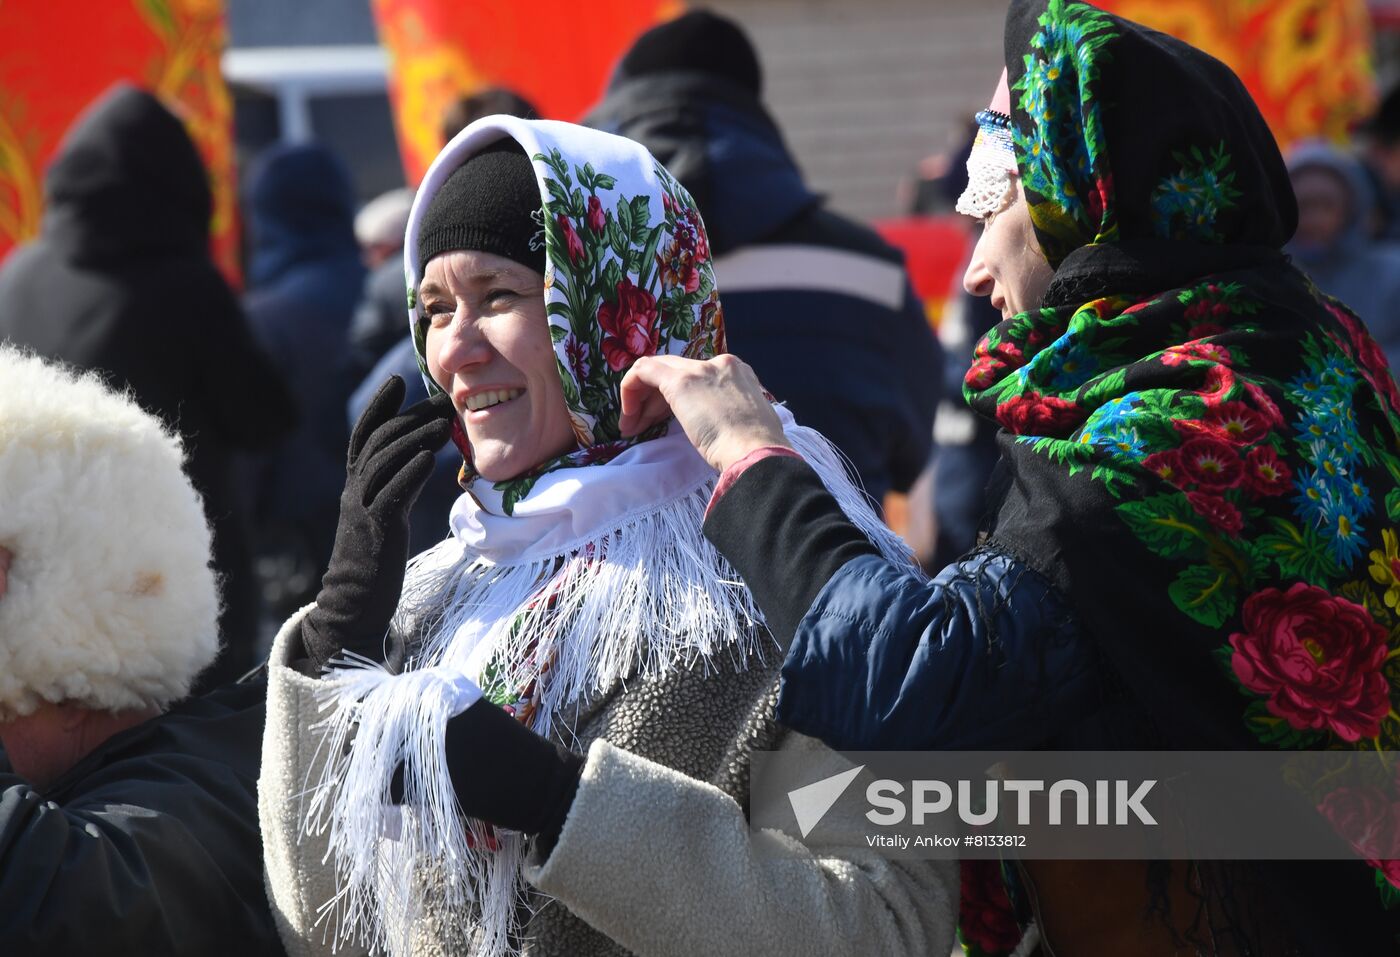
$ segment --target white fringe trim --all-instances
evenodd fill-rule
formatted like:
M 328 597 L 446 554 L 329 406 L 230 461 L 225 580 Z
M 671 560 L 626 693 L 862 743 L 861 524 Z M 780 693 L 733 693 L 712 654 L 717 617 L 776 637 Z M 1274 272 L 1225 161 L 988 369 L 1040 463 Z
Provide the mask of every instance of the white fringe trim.
M 335 942 L 357 940 L 378 954 L 409 955 L 422 934 L 450 935 L 450 945 L 482 957 L 512 957 L 520 952 L 525 900 L 523 835 L 498 832 L 494 850 L 488 827 L 461 816 L 446 765 L 446 721 L 464 707 L 460 675 L 479 681 L 483 665 L 494 658 L 494 681 L 516 690 L 537 681 L 538 708 L 530 725 L 537 733 L 567 741 L 581 703 L 634 675 L 656 675 L 691 666 L 745 668 L 748 658 L 776 651 L 747 587 L 700 530 L 714 483 L 636 516 L 571 553 L 519 564 L 493 564 L 467 553 L 451 538 L 411 561 L 395 627 L 402 633 L 429 636 L 405 672 L 396 676 L 368 660 L 339 661 L 322 683 L 322 745 L 331 755 L 306 804 L 305 830 L 328 834 L 339 893 L 320 910 Z M 814 430 L 794 425 L 785 430 L 790 442 L 823 479 L 845 512 L 889 559 L 914 564 L 908 546 L 881 523 L 837 450 Z M 403 805 L 390 803 L 391 782 L 403 767 Z M 483 774 L 510 774 L 510 768 L 483 768 Z

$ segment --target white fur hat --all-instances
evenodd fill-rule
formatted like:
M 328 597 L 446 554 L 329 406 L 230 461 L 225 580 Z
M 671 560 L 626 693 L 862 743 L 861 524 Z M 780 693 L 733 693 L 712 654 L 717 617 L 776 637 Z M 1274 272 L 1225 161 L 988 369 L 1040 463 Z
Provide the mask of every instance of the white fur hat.
M 6 594 L 0 598 L 0 718 L 29 714 L 42 702 L 67 702 L 107 711 L 166 704 L 187 694 L 194 678 L 217 655 L 219 599 L 211 565 L 211 535 L 199 498 L 183 471 L 180 440 L 127 396 L 113 392 L 94 374 L 83 375 L 0 343 L 0 544 L 14 553 Z

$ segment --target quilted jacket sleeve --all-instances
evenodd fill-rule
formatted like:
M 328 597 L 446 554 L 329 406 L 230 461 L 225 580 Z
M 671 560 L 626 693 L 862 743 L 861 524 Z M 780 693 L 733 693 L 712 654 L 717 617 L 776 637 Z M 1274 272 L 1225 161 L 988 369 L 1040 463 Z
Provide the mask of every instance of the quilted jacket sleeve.
M 779 643 L 788 643 L 777 716 L 782 723 L 838 749 L 1033 748 L 1093 706 L 1094 657 L 1066 602 L 1040 574 L 994 546 L 970 554 L 926 583 L 908 570 L 884 560 L 843 513 L 807 464 L 791 457 L 769 457 L 751 465 L 711 507 L 704 531 L 744 576 Z

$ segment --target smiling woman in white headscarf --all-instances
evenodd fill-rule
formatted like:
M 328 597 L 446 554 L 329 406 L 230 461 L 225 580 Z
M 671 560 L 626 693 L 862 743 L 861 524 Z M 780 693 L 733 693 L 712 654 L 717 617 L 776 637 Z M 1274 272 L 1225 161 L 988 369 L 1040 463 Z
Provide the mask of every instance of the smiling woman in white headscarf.
M 705 231 L 690 197 L 644 149 L 628 140 L 566 124 L 492 117 L 463 130 L 435 161 L 416 197 L 405 247 L 412 331 L 433 398 L 398 415 L 401 387 L 386 385 L 355 430 L 335 556 L 316 604 L 284 626 L 274 648 L 262 798 L 269 882 L 290 951 L 309 954 L 344 939 L 390 953 L 551 954 L 931 954 L 951 948 L 957 877 L 948 862 L 888 862 L 871 853 L 781 858 L 755 853 L 746 818 L 750 757 L 755 750 L 825 750 L 773 722 L 780 657 L 745 586 L 699 530 L 718 477 L 673 424 L 622 438 L 620 380 L 641 355 L 709 357 L 724 351 L 723 321 Z M 449 537 L 404 568 L 404 516 L 449 430 L 466 458 Z M 851 517 L 894 561 L 910 560 L 847 478 L 829 444 L 782 413 L 789 442 L 815 464 Z

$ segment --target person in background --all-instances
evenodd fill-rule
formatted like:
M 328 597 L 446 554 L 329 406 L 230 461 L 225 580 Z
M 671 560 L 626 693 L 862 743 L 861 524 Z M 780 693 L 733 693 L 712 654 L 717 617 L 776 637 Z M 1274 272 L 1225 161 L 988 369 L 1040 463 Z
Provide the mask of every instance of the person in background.
M 65 953 L 270 957 L 283 954 L 265 891 L 256 797 L 267 682 L 262 677 L 224 686 L 202 697 L 181 701 L 217 653 L 219 599 L 208 523 L 197 493 L 184 471 L 179 436 L 93 372 L 80 373 L 9 345 L 0 345 L 0 613 L 0 945 L 6 957 L 48 957 Z
M 414 192 L 409 188 L 399 188 L 380 195 L 365 205 L 355 216 L 354 229 L 368 275 L 365 282 L 364 292 L 351 324 L 349 346 L 356 376 L 364 376 L 395 345 L 403 339 L 402 318 L 406 300 L 402 269 L 402 243 Z
M 309 144 L 275 147 L 260 155 L 249 171 L 246 204 L 252 240 L 245 305 L 251 325 L 291 385 L 301 413 L 300 426 L 273 451 L 253 463 L 252 492 L 264 593 L 279 615 L 310 600 L 331 552 L 343 473 L 343 450 L 349 434 L 344 408 L 356 381 L 349 351 L 349 326 L 363 289 L 365 272 L 353 230 L 354 200 L 350 177 L 341 161 L 324 146 Z
M 1360 130 L 1364 144 L 1363 157 L 1367 173 L 1375 189 L 1379 224 L 1379 236 L 1391 240 L 1400 240 L 1400 83 L 1395 83 L 1383 97 L 1376 112 Z
M 1284 249 L 1324 293 L 1339 298 L 1360 316 L 1381 346 L 1392 368 L 1400 368 L 1400 243 L 1372 238 L 1372 217 L 1377 195 L 1359 159 L 1329 143 L 1313 142 L 1297 146 L 1288 156 L 1289 171 L 1299 210 L 1298 231 Z
M 936 333 L 944 352 L 944 391 L 933 421 L 934 450 L 930 461 L 909 494 L 905 535 L 924 569 L 933 574 L 976 546 L 977 534 L 987 511 L 989 481 L 999 456 L 995 424 L 974 414 L 962 394 L 962 381 L 977 342 L 1002 319 L 986 297 L 970 295 L 960 282 L 968 261 L 964 256 L 963 268 L 957 272 Z M 965 128 L 959 128 L 954 148 L 921 164 L 918 174 L 906 190 L 912 214 L 931 216 L 949 214 L 968 234 L 967 257 L 975 244 L 976 223 L 953 212 L 968 183 L 967 164 L 979 125 L 971 118 Z
M 871 230 L 825 208 L 820 196 L 806 186 L 776 124 L 762 104 L 762 70 L 753 45 L 738 24 L 710 11 L 694 11 L 645 32 L 620 61 L 602 99 L 585 120 L 588 125 L 635 139 L 654 153 L 694 195 L 707 226 L 718 279 L 724 292 L 731 349 L 753 365 L 768 389 L 802 421 L 824 434 L 850 459 L 870 495 L 879 503 L 887 492 L 907 490 L 924 467 L 931 448 L 932 422 L 942 385 L 928 370 L 941 366 L 941 353 L 903 268 L 903 257 Z
M 254 666 L 259 597 L 253 566 L 247 509 L 237 484 L 236 452 L 267 449 L 292 430 L 298 418 L 295 403 L 279 371 L 251 334 L 237 299 L 209 255 L 209 235 L 212 201 L 207 172 L 184 126 L 154 95 L 121 84 L 104 94 L 73 124 L 45 178 L 46 210 L 39 238 L 15 251 L 0 268 L 0 338 L 84 369 L 98 370 L 181 435 L 188 453 L 188 470 L 213 528 L 215 566 L 221 580 L 223 653 L 200 681 L 207 689 L 236 678 Z

